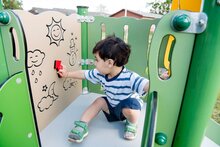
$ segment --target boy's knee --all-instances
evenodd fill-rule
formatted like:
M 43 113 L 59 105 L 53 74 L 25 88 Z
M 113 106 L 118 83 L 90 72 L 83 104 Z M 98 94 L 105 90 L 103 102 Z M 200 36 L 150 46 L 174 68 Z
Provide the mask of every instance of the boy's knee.
M 92 103 L 96 105 L 101 106 L 105 105 L 106 102 L 105 101 L 103 98 L 100 97 L 98 98 Z
M 128 108 L 124 108 L 122 111 L 124 115 L 129 116 L 135 115 L 140 112 L 140 110 L 136 110 Z
M 123 114 L 130 115 L 132 115 L 133 111 L 131 110 L 133 109 L 125 108 L 122 110 Z
M 107 104 L 105 100 L 102 98 L 100 97 L 96 99 L 93 103 L 96 107 L 100 108 L 100 110 L 102 110 L 108 113 L 109 113 Z

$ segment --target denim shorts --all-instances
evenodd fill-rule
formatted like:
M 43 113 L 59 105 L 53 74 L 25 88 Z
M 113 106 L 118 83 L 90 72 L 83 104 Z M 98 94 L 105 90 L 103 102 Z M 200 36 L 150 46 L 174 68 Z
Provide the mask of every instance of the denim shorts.
M 116 107 L 112 107 L 109 102 L 108 103 L 107 97 L 103 97 L 101 98 L 105 99 L 106 103 L 107 103 L 110 114 L 107 113 L 103 111 L 106 117 L 109 122 L 120 121 L 122 121 L 126 119 L 122 112 L 123 107 L 124 108 L 127 108 L 137 110 L 141 110 L 141 106 L 137 99 L 135 98 L 128 98 L 124 100 L 121 101 Z

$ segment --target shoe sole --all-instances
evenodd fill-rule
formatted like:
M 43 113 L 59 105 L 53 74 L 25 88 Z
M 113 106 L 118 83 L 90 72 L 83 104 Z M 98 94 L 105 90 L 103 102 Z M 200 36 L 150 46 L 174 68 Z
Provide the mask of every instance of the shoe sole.
M 69 143 L 70 142 L 81 143 L 84 139 L 87 135 L 88 137 L 88 132 L 85 134 L 84 135 L 82 138 L 83 139 L 77 140 L 75 140 L 71 138 L 68 138 Z
M 137 134 L 136 135 L 131 137 L 126 137 L 124 134 L 124 139 L 129 140 L 134 140 L 136 138 Z

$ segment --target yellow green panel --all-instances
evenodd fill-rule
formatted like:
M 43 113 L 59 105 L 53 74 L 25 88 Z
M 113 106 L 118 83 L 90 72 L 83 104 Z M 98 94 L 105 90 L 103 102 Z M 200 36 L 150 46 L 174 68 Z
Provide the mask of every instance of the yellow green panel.
M 26 77 L 24 73 L 20 73 L 13 76 L 4 83 L 0 88 L 0 112 L 1 116 L 0 123 L 0 147 L 39 147 L 38 142 L 35 125 L 33 117 L 33 113 L 31 105 L 30 98 L 27 85 Z

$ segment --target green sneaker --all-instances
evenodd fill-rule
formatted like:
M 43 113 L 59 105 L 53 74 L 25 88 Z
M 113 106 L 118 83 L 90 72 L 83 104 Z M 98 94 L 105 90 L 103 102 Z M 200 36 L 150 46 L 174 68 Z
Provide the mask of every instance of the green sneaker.
M 133 124 L 127 120 L 126 119 L 125 129 L 124 138 L 128 140 L 132 140 L 136 138 L 137 134 L 137 125 L 135 124 Z
M 75 142 L 78 143 L 82 142 L 84 138 L 88 135 L 88 126 L 86 122 L 80 121 L 76 121 L 74 122 L 75 126 L 70 132 L 68 136 L 68 140 L 71 142 Z

